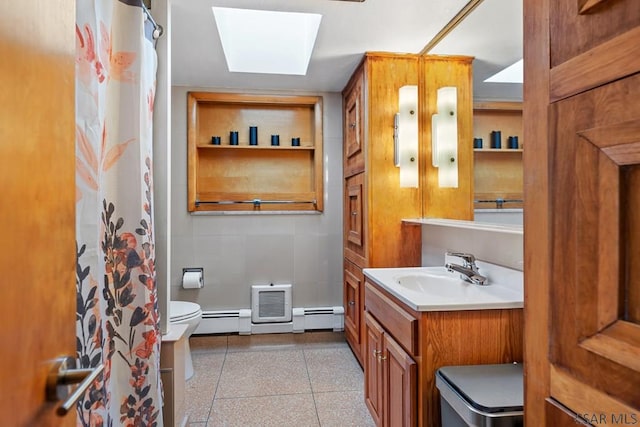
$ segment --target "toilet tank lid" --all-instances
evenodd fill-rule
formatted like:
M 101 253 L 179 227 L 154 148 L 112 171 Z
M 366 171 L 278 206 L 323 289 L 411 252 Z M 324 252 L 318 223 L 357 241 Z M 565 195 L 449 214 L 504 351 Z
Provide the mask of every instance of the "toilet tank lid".
M 198 312 L 202 309 L 197 303 L 182 301 L 170 301 L 170 305 L 169 309 L 170 313 L 170 319 L 188 316 Z

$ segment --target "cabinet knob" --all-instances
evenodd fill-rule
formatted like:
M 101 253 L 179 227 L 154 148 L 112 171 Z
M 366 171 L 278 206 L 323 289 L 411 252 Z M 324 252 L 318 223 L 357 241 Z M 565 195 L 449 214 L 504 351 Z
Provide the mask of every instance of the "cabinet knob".
M 357 128 L 356 127 L 356 124 L 357 123 L 353 122 L 349 124 L 349 127 L 353 129 Z
M 387 357 L 385 356 L 378 356 L 378 361 L 381 362 L 387 359 Z
M 356 211 L 352 211 L 351 214 L 353 216 L 357 216 L 358 212 Z
M 376 357 L 381 353 L 383 352 L 381 351 L 379 351 L 374 349 L 373 352 L 373 356 Z
M 349 301 L 348 304 L 349 306 L 353 306 L 355 305 L 355 301 Z

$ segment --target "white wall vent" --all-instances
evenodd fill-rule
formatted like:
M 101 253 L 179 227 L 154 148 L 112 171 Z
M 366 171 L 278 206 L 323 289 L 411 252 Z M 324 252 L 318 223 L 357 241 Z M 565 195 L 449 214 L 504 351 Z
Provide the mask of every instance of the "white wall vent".
M 252 296 L 251 300 L 252 306 L 252 323 L 258 323 L 290 322 L 292 318 L 291 295 L 292 284 L 282 284 L 276 285 L 272 284 L 270 285 L 252 285 Z

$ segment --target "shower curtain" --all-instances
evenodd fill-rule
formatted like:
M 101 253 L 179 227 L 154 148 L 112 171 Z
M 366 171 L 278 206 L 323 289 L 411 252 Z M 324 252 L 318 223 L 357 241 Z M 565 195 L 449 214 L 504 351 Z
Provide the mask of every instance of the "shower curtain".
M 162 393 L 159 364 L 160 346 L 159 320 L 155 278 L 154 253 L 152 147 L 152 123 L 157 59 L 153 43 L 144 36 L 144 13 L 139 0 L 78 0 L 76 15 L 76 171 L 77 196 L 76 219 L 77 265 L 77 355 L 80 367 L 87 368 L 105 364 L 104 373 L 80 400 L 77 407 L 77 426 L 162 426 Z

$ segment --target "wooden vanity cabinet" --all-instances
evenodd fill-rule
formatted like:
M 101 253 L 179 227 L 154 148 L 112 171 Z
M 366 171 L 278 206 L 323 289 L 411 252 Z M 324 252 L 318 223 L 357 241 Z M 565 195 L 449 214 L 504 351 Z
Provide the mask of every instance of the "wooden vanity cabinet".
M 379 426 L 416 426 L 416 397 L 417 363 L 369 313 L 365 311 L 366 349 L 365 401 L 375 423 Z
M 362 277 L 362 269 L 373 267 L 408 267 L 421 265 L 421 229 L 419 225 L 403 224 L 401 219 L 428 216 L 462 219 L 472 219 L 471 191 L 472 155 L 471 145 L 462 143 L 471 139 L 472 115 L 471 92 L 471 58 L 450 56 L 445 57 L 395 54 L 380 52 L 367 52 L 343 91 L 344 251 L 345 267 L 344 304 L 347 315 L 346 323 L 353 325 L 353 331 L 346 326 L 348 342 L 360 364 L 364 366 L 364 290 L 362 284 L 360 292 L 355 291 L 356 281 L 353 277 Z M 437 111 L 436 95 L 438 87 L 458 86 L 459 153 L 461 186 L 457 189 L 437 188 L 437 174 L 430 161 L 431 115 Z M 409 85 L 418 85 L 419 99 L 418 112 L 420 124 L 420 188 L 400 188 L 399 169 L 394 163 L 394 116 L 398 112 L 399 88 Z M 353 296 L 357 294 L 361 295 L 359 303 Z M 356 317 L 351 307 L 360 312 Z M 356 325 L 356 319 L 360 319 L 358 332 Z
M 365 401 L 377 426 L 402 427 L 408 426 L 431 427 L 440 427 L 440 398 L 435 383 L 435 372 L 442 366 L 523 362 L 523 309 L 505 309 L 454 311 L 415 311 L 376 284 L 365 279 L 364 316 L 365 380 Z

